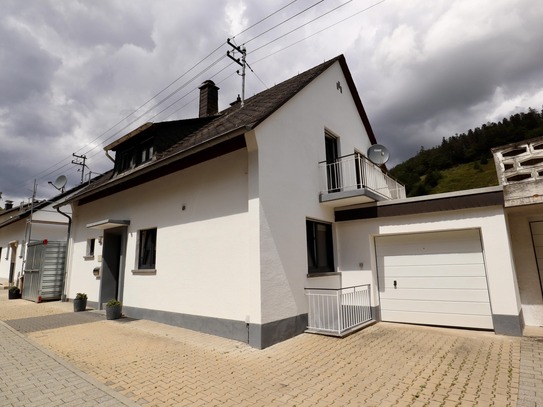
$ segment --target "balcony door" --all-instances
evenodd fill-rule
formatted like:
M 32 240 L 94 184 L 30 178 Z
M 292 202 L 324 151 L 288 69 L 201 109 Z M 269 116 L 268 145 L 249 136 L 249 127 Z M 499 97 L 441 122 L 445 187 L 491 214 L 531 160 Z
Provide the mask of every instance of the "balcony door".
M 327 174 L 328 192 L 338 192 L 341 186 L 340 177 L 339 159 L 338 148 L 338 139 L 330 134 L 325 132 L 326 165 L 327 163 Z

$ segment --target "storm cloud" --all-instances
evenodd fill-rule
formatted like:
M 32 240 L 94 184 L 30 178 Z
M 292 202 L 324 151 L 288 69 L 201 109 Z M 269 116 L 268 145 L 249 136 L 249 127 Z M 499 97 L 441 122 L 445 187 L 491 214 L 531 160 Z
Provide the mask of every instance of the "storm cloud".
M 241 91 L 241 79 L 236 73 L 238 67 L 225 57 L 228 37 L 248 49 L 248 61 L 255 72 L 247 72 L 247 97 L 341 53 L 345 55 L 378 141 L 391 149 L 391 166 L 413 155 L 422 147 L 432 147 L 447 137 L 530 108 L 540 109 L 543 102 L 543 27 L 543 3 L 529 0 L 423 0 L 283 1 L 215 0 L 191 1 L 113 0 L 105 1 L 3 0 L 0 21 L 0 186 L 4 199 L 23 200 L 31 195 L 34 178 L 38 183 L 38 196 L 54 194 L 47 182 L 64 173 L 72 187 L 80 181 L 78 167 L 71 164 L 72 153 L 87 156 L 88 171 L 99 174 L 112 166 L 103 153 L 103 146 L 147 121 L 173 120 L 197 115 L 197 86 L 210 77 L 220 86 L 220 108 L 225 108 Z

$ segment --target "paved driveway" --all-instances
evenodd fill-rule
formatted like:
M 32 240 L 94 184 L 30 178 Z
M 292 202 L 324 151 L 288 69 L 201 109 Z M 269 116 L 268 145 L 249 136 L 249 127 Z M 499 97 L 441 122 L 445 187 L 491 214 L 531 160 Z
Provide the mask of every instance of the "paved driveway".
M 241 343 L 144 320 L 107 321 L 88 312 L 57 315 L 70 310 L 71 304 L 36 304 L 18 300 L 0 303 L 0 318 L 35 342 L 120 394 L 146 406 L 347 406 L 464 406 L 481 405 L 516 406 L 539 405 L 537 389 L 543 367 L 537 362 L 530 364 L 533 387 L 519 389 L 521 370 L 521 339 L 496 335 L 492 333 L 380 323 L 343 339 L 305 334 L 263 350 L 255 350 Z M 543 355 L 543 343 L 533 340 L 530 355 Z M 61 322 L 70 319 L 70 324 Z

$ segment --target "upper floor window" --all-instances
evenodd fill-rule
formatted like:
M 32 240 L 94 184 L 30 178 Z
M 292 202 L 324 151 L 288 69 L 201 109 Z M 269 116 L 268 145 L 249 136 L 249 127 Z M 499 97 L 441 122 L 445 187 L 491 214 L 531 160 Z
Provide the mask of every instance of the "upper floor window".
M 154 149 L 153 144 L 153 139 L 148 139 L 135 147 L 131 147 L 121 151 L 118 154 L 117 167 L 119 173 L 130 170 L 131 169 L 149 161 L 153 158 Z
M 153 156 L 153 141 L 154 140 L 150 139 L 141 144 L 139 148 L 138 166 L 139 165 L 151 160 Z
M 128 170 L 133 167 L 134 163 L 134 151 L 133 147 L 128 149 L 121 152 L 118 161 L 118 168 L 119 172 L 123 172 Z

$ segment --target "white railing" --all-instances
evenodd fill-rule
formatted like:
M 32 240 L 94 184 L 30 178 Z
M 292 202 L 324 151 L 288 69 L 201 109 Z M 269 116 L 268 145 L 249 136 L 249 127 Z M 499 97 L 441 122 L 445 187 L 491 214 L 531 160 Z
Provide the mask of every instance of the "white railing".
M 362 285 L 353 287 L 338 289 L 305 289 L 309 304 L 308 319 L 308 331 L 311 332 L 340 336 L 349 331 L 372 320 L 370 296 L 370 285 Z
M 334 163 L 320 162 L 323 185 L 321 189 L 321 194 L 327 194 L 337 192 L 352 191 L 365 188 L 373 191 L 388 199 L 401 199 L 406 197 L 405 187 L 394 179 L 382 171 L 380 167 L 374 164 L 365 157 L 359 154 L 351 154 L 351 155 L 340 157 Z

